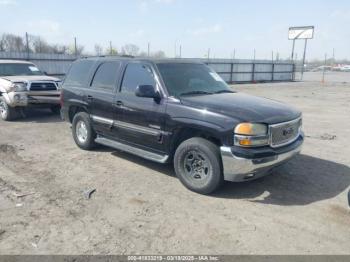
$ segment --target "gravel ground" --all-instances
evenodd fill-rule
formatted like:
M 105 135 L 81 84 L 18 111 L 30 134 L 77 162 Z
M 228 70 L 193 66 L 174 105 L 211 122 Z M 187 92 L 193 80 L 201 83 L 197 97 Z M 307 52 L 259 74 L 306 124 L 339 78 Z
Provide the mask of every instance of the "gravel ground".
M 272 175 L 256 181 L 241 183 L 226 183 L 222 190 L 211 196 L 204 196 L 191 192 L 183 187 L 175 176 L 171 166 L 157 164 L 123 153 L 102 147 L 90 152 L 80 150 L 74 145 L 69 125 L 45 110 L 31 111 L 27 118 L 12 122 L 0 122 L 0 254 L 133 254 L 137 253 L 160 254 L 350 254 L 349 244 L 350 234 L 350 215 L 347 197 L 350 183 L 350 150 L 348 138 L 350 127 L 350 84 L 343 81 L 329 82 L 323 85 L 317 82 L 305 82 L 244 85 L 233 86 L 240 91 L 279 100 L 297 107 L 303 111 L 305 132 L 307 136 L 302 154 L 276 170 Z M 89 200 L 84 198 L 83 192 L 88 189 L 96 189 Z

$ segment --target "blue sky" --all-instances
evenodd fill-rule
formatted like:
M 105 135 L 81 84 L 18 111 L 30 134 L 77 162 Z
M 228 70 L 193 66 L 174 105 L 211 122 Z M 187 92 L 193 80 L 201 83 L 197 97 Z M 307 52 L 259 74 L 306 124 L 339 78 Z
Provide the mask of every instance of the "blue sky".
M 306 1 L 296 0 L 273 1 L 269 0 L 219 0 L 215 1 L 205 0 L 128 0 L 113 1 L 101 0 L 97 1 L 69 0 L 44 1 L 36 0 L 0 0 L 0 33 L 6 32 L 23 35 L 27 31 L 32 34 L 42 35 L 49 42 L 72 43 L 75 35 L 78 39 L 78 43 L 84 45 L 87 51 L 93 52 L 96 43 L 108 48 L 110 40 L 118 50 L 123 44 L 132 43 L 137 45 L 143 50 L 147 51 L 147 43 L 151 42 L 151 50 L 164 50 L 169 57 L 174 56 L 174 49 L 175 43 L 182 46 L 182 53 L 184 57 L 204 57 L 209 47 L 212 55 L 219 58 L 230 58 L 235 48 L 237 58 L 251 58 L 255 47 L 257 59 L 270 58 L 272 50 L 279 53 L 283 58 L 290 55 L 292 42 L 287 39 L 288 26 L 315 25 L 315 38 L 309 41 L 307 59 L 323 58 L 325 53 L 331 56 L 334 47 L 336 58 L 350 58 L 350 1 L 342 0 L 310 0 Z M 303 41 L 298 41 L 296 47 L 297 56 L 302 57 Z

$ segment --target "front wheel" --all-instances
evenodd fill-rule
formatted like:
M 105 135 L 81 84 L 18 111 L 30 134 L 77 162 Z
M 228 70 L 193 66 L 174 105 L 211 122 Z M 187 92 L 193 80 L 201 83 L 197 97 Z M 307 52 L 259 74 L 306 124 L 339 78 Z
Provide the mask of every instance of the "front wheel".
M 174 160 L 174 165 L 175 171 L 179 179 L 186 187 L 195 192 L 203 194 L 210 194 L 219 188 L 223 184 L 222 166 L 219 149 L 215 144 L 205 139 L 196 137 L 187 140 L 180 144 L 175 153 Z
M 72 134 L 75 141 L 78 146 L 82 149 L 86 150 L 90 150 L 96 146 L 95 142 L 96 134 L 93 129 L 91 123 L 90 119 L 88 114 L 84 112 L 80 112 L 74 116 L 72 124 Z
M 0 115 L 2 119 L 2 120 L 6 121 L 10 121 L 15 119 L 18 115 L 16 109 L 11 107 L 8 105 L 3 97 L 0 97 Z

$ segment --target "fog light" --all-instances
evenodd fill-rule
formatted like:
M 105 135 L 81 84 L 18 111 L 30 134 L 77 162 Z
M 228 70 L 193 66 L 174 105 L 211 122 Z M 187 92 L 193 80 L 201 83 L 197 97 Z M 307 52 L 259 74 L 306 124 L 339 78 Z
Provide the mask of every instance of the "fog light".
M 256 174 L 252 173 L 247 175 L 243 178 L 247 180 L 250 179 L 251 179 L 255 177 L 255 175 Z
M 14 99 L 17 103 L 20 99 L 20 95 L 16 94 L 14 97 Z

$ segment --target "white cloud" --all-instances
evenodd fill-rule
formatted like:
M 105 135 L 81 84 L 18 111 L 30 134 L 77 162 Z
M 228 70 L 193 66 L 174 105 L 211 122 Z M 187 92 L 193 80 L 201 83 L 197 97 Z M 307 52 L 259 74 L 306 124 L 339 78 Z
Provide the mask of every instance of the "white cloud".
M 4 6 L 17 5 L 17 1 L 15 0 L 0 0 L 0 6 Z
M 147 12 L 149 8 L 149 2 L 145 0 L 140 2 L 139 1 L 138 7 L 139 11 L 143 12 Z
M 221 25 L 219 24 L 215 24 L 215 25 L 204 27 L 197 28 L 195 29 L 191 29 L 187 31 L 188 33 L 194 35 L 194 36 L 198 36 L 212 34 L 221 32 L 223 29 Z

